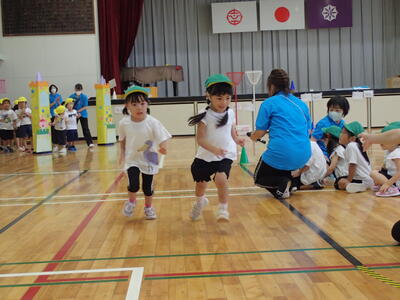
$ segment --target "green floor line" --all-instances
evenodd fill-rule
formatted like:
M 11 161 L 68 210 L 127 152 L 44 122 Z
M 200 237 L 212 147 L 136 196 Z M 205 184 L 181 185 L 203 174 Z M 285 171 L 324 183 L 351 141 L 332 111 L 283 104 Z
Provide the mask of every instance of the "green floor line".
M 264 275 L 287 274 L 296 274 L 311 273 L 326 272 L 349 271 L 360 271 L 356 268 L 340 268 L 336 269 L 329 269 L 307 270 L 301 270 L 285 271 L 265 272 L 243 273 L 215 274 L 205 275 L 173 276 L 147 277 L 145 276 L 144 280 L 157 280 L 176 279 L 180 279 L 203 278 L 226 277 L 252 276 L 259 275 Z M 370 269 L 396 269 L 400 268 L 400 266 L 387 266 L 383 267 L 370 267 Z
M 85 261 L 91 261 L 114 260 L 119 260 L 142 259 L 167 258 L 181 257 L 202 256 L 231 255 L 246 254 L 280 253 L 281 252 L 297 252 L 314 251 L 335 250 L 332 248 L 326 247 L 328 248 L 311 248 L 293 249 L 271 250 L 249 251 L 227 252 L 205 253 L 180 254 L 162 255 L 137 256 L 127 257 L 96 258 L 78 259 L 55 260 L 47 261 L 40 261 L 20 262 L 0 263 L 0 266 L 18 265 L 33 264 L 56 263 L 78 262 Z M 399 247 L 399 245 L 369 245 L 365 246 L 355 246 L 343 247 L 349 249 L 376 248 L 391 247 Z
M 128 281 L 128 279 L 111 279 L 109 280 L 103 280 L 83 281 L 79 281 L 59 282 L 45 282 L 41 283 L 23 284 L 4 285 L 0 285 L 0 288 L 6 288 L 25 287 L 44 286 L 59 285 L 78 284 L 97 283 L 115 282 L 119 282 Z

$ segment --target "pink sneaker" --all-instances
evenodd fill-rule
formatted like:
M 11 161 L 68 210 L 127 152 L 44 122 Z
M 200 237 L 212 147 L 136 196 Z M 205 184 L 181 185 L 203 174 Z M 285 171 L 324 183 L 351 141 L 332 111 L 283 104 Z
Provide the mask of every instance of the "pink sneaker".
M 387 191 L 382 193 L 382 192 L 377 191 L 375 195 L 379 197 L 388 197 L 399 196 L 400 194 L 400 192 L 398 188 L 393 186 L 391 187 L 389 187 Z

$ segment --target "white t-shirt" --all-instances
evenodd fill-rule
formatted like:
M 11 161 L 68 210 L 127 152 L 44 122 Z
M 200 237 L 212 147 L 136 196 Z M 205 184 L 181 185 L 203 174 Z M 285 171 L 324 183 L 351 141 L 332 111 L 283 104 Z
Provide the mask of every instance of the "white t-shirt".
M 400 147 L 397 147 L 397 148 L 390 152 L 388 152 L 385 158 L 385 166 L 388 172 L 388 175 L 393 176 L 400 170 L 397 170 L 396 163 L 395 165 L 394 159 L 400 159 Z M 395 183 L 397 184 L 395 185 L 400 186 L 400 180 Z
M 216 127 L 222 117 L 223 118 L 226 112 L 220 113 L 216 112 L 209 108 L 206 112 L 206 114 L 201 121 L 206 125 L 206 141 L 213 146 L 226 150 L 227 152 L 224 157 L 215 155 L 209 151 L 200 146 L 199 147 L 196 156 L 198 158 L 208 162 L 215 161 L 220 161 L 226 158 L 233 160 L 237 160 L 237 147 L 232 137 L 232 132 L 231 134 L 232 127 L 235 121 L 234 113 L 232 109 L 228 109 L 228 121 L 224 126 Z
M 331 158 L 336 154 L 338 157 L 336 168 L 335 167 L 334 173 L 336 177 L 337 178 L 346 176 L 347 178 L 348 174 L 348 164 L 346 164 L 345 157 L 345 149 L 342 145 L 338 145 L 334 150 L 330 157 Z
M 13 124 L 13 120 L 14 122 L 17 118 L 17 116 L 15 112 L 11 109 L 7 110 L 0 110 L 0 129 L 5 130 L 12 130 L 14 129 Z
M 65 113 L 67 115 L 66 122 L 66 129 L 69 130 L 77 130 L 77 112 L 74 108 L 72 111 L 66 110 Z
M 31 118 L 24 114 L 26 113 L 31 114 L 32 112 L 30 108 L 26 107 L 25 109 L 21 110 L 22 109 L 17 109 L 15 112 L 18 118 L 17 121 L 17 127 L 19 127 L 23 125 L 28 125 L 32 124 L 31 122 Z M 21 117 L 23 118 L 20 118 Z
M 118 129 L 120 141 L 126 140 L 125 151 L 125 168 L 126 170 L 133 166 L 138 167 L 141 172 L 150 175 L 158 174 L 158 150 L 159 144 L 171 138 L 171 135 L 161 123 L 161 122 L 149 115 L 142 121 L 140 122 L 135 122 L 131 120 L 131 116 L 124 117 L 119 123 L 119 127 Z
M 306 164 L 309 168 L 308 170 L 302 173 L 300 179 L 303 185 L 307 185 L 323 179 L 326 173 L 327 169 L 326 160 L 324 155 L 322 151 L 318 145 L 315 141 L 310 141 L 312 154 L 310 158 Z
M 369 174 L 371 173 L 371 168 L 370 164 L 366 161 L 361 152 L 356 142 L 350 142 L 347 146 L 345 150 L 345 160 L 348 165 L 351 164 L 356 164 L 356 171 L 354 176 L 353 179 L 360 180 L 362 180 L 364 184 L 368 186 L 372 186 L 373 185 L 373 181 Z
M 61 131 L 66 130 L 66 124 L 67 116 L 65 112 L 63 116 L 60 116 L 56 115 L 54 128 L 57 130 Z

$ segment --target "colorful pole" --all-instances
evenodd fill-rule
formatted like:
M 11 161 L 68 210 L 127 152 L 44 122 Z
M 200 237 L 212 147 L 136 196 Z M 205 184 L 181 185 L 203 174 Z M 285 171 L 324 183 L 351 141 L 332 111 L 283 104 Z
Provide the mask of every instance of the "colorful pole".
M 28 83 L 31 91 L 32 120 L 32 125 L 33 141 L 32 139 L 34 153 L 47 153 L 52 151 L 51 135 L 50 124 L 49 126 L 50 120 L 49 97 L 48 88 L 48 83 L 42 80 L 39 72 L 37 75 L 36 81 Z
M 96 93 L 96 104 L 97 126 L 97 139 L 98 145 L 108 145 L 116 143 L 116 127 L 113 121 L 110 92 L 110 88 L 109 84 L 103 82 L 95 85 Z

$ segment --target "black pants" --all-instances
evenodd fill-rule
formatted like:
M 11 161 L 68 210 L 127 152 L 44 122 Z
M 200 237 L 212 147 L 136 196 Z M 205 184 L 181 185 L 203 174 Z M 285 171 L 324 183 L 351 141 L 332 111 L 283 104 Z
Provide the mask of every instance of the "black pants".
M 140 187 L 139 176 L 141 172 L 140 172 L 139 168 L 135 167 L 130 167 L 127 172 L 128 174 L 129 182 L 128 191 L 134 193 L 138 192 Z M 142 173 L 142 189 L 145 196 L 152 196 L 153 194 L 153 175 L 150 175 Z
M 267 164 L 260 157 L 260 159 L 255 170 L 254 177 L 254 181 L 256 185 L 268 189 L 274 197 L 278 198 L 282 195 L 286 188 L 289 182 L 292 180 L 291 171 L 277 169 Z
M 86 142 L 88 146 L 91 144 L 93 144 L 92 136 L 91 135 L 88 124 L 88 118 L 81 117 L 78 119 L 78 123 L 81 122 L 81 126 L 84 137 Z
M 55 135 L 55 131 L 54 126 L 51 126 L 51 134 L 52 144 L 56 145 L 57 143 L 57 139 Z M 55 119 L 55 117 L 51 117 L 51 122 L 53 123 Z

